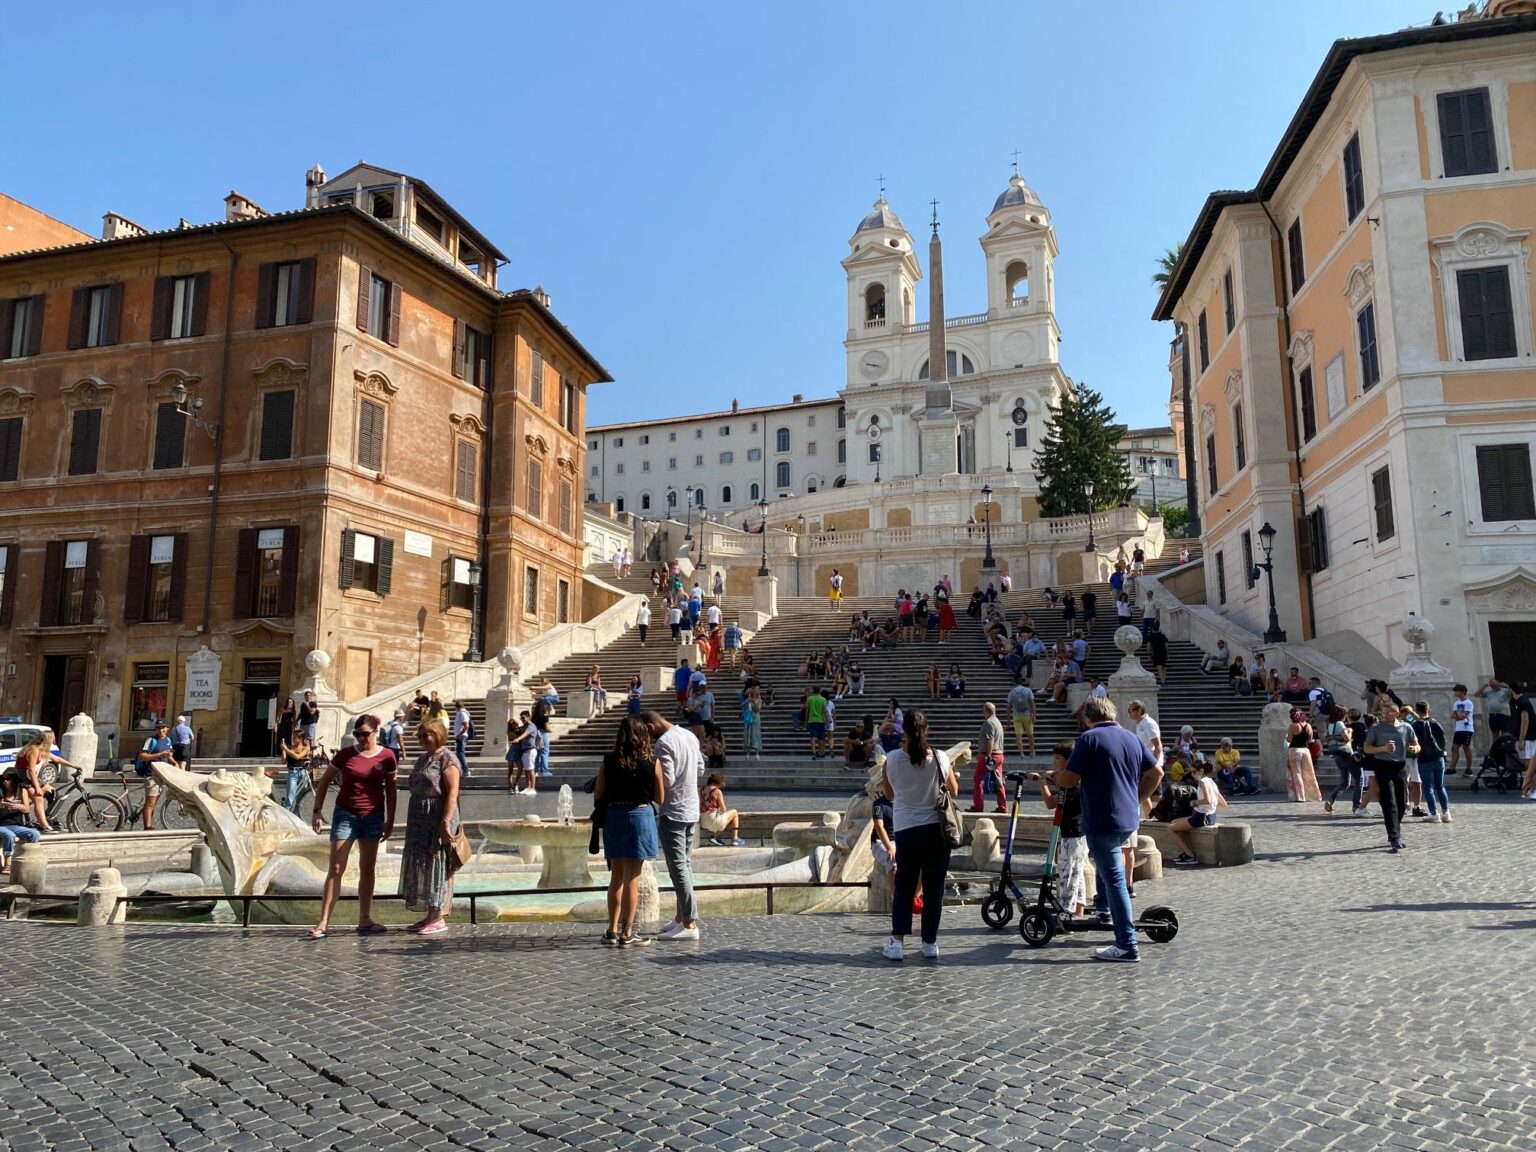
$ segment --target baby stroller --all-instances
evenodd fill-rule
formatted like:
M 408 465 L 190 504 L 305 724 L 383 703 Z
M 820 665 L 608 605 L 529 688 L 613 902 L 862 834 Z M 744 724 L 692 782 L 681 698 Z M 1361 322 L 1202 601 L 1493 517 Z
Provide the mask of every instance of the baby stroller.
M 1523 778 L 1524 766 L 1519 757 L 1514 736 L 1504 732 L 1492 743 L 1471 783 L 1471 788 L 1475 791 L 1484 786 L 1492 786 L 1503 792 L 1518 788 Z

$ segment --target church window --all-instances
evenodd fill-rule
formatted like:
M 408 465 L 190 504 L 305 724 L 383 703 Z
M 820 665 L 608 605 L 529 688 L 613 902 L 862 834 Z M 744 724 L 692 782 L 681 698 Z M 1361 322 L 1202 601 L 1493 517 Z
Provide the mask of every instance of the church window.
M 886 316 L 886 294 L 884 285 L 880 283 L 871 284 L 866 290 L 864 295 L 865 307 L 865 327 L 884 327 Z
M 790 464 L 786 461 L 777 464 L 776 469 L 776 486 L 782 489 L 788 489 L 790 482 Z
M 728 506 L 732 501 L 733 495 L 732 488 L 729 484 L 721 487 L 721 493 L 720 502 Z
M 648 511 L 651 507 L 651 493 L 641 493 L 641 507 L 642 511 Z
M 843 430 L 846 426 L 846 409 L 841 406 L 837 409 L 836 420 L 836 427 Z
M 975 370 L 974 364 L 968 356 L 951 349 L 946 352 L 946 360 L 949 379 L 957 376 L 973 374 Z M 925 359 L 919 371 L 918 380 L 928 380 L 930 375 L 929 362 Z
M 837 443 L 837 461 L 840 465 L 846 463 L 846 439 L 839 439 Z
M 750 495 L 750 500 L 754 503 L 761 499 L 761 488 L 759 484 L 755 482 L 750 485 L 749 491 Z
M 1029 298 L 1029 266 L 1023 261 L 1013 261 L 1005 269 L 1005 279 L 1006 295 L 1011 307 L 1027 303 Z
M 776 430 L 776 451 L 781 452 L 786 452 L 790 451 L 790 430 L 786 427 L 782 427 Z

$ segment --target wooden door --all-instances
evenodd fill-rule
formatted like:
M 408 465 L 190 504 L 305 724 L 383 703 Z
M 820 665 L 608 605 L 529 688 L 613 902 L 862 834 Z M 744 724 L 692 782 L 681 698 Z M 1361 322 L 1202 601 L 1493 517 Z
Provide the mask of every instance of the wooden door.
M 371 694 L 371 650 L 348 647 L 345 652 L 345 674 L 343 699 L 348 702 L 358 701 Z

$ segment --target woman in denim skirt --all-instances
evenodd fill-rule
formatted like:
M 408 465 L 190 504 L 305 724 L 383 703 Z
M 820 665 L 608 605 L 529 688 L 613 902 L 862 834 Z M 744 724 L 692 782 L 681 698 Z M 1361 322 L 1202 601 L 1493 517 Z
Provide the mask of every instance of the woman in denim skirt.
M 620 723 L 613 750 L 604 757 L 594 792 L 594 803 L 606 806 L 602 842 L 611 873 L 607 897 L 608 928 L 603 937 L 605 945 L 622 947 L 647 946 L 653 941 L 634 932 L 642 864 L 659 856 L 659 839 L 653 804 L 665 794 L 660 760 L 654 755 L 649 731 L 639 717 L 626 716 Z

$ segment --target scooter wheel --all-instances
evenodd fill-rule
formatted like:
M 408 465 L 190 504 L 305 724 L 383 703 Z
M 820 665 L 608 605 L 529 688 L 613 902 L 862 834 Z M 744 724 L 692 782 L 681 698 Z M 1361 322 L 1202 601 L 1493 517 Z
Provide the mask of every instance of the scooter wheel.
M 1172 941 L 1178 933 L 1179 925 L 1176 913 L 1171 909 L 1164 906 L 1156 906 L 1147 910 L 1140 918 L 1142 926 L 1151 940 L 1160 944 Z
M 985 899 L 981 906 L 981 914 L 984 921 L 990 928 L 997 929 L 1005 927 L 1012 919 L 1014 914 L 1014 903 L 1007 894 L 995 893 Z
M 1019 929 L 1021 937 L 1026 945 L 1036 948 L 1047 945 L 1056 933 L 1056 923 L 1051 915 L 1038 909 L 1032 909 L 1022 915 Z

